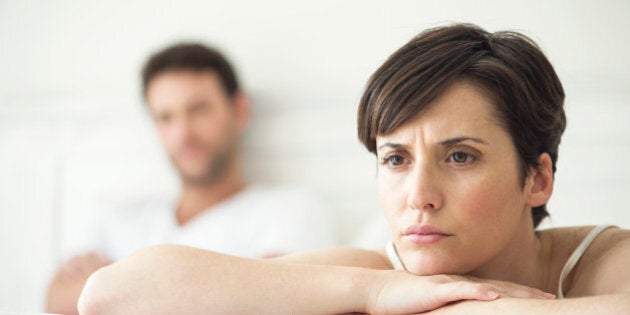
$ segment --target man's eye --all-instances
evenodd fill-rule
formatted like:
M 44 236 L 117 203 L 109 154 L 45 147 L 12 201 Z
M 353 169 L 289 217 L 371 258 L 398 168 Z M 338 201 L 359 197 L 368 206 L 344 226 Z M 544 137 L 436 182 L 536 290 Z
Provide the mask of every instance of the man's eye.
M 394 167 L 404 165 L 406 161 L 402 156 L 398 155 L 392 155 L 387 157 L 386 157 L 382 163 Z
M 203 113 L 209 110 L 210 108 L 208 104 L 203 102 L 199 102 L 201 103 L 196 103 L 189 109 L 190 113 Z
M 474 156 L 464 152 L 458 151 L 460 152 L 456 152 L 452 153 L 449 157 L 449 160 L 455 163 L 460 164 L 464 164 L 469 163 L 475 160 Z

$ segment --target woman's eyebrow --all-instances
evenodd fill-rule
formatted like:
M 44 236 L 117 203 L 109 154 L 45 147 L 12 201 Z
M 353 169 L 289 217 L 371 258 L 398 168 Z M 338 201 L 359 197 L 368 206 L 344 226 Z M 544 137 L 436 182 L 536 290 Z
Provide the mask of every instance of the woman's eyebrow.
M 456 137 L 439 142 L 440 146 L 441 145 L 447 146 L 452 145 L 466 141 L 471 141 L 482 144 L 486 145 L 490 144 L 488 142 L 479 138 L 471 137 Z M 382 149 L 386 147 L 393 149 L 399 150 L 402 149 L 406 149 L 406 146 L 402 144 L 396 143 L 387 142 L 377 147 L 378 150 Z
M 489 143 L 481 139 L 472 137 L 455 137 L 457 138 L 448 139 L 440 142 L 441 145 L 447 146 L 452 145 L 466 141 L 471 141 L 482 144 L 487 145 Z
M 377 150 L 378 149 L 379 150 L 385 147 L 388 147 L 394 149 L 405 149 L 406 147 L 406 146 L 401 144 L 388 142 L 378 146 Z

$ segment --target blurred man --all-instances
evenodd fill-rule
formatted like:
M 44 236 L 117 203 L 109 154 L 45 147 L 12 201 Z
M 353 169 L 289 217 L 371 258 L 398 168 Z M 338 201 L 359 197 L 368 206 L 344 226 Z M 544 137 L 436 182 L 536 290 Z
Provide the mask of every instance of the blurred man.
M 334 245 L 333 227 L 326 211 L 306 195 L 295 190 L 269 189 L 248 186 L 244 180 L 240 160 L 240 140 L 249 119 L 249 101 L 240 88 L 235 74 L 227 60 L 217 51 L 198 44 L 180 44 L 168 48 L 152 56 L 145 65 L 142 74 L 143 94 L 160 136 L 162 143 L 181 179 L 181 191 L 178 197 L 135 204 L 118 211 L 107 213 L 86 244 L 82 246 L 86 251 L 69 259 L 60 266 L 49 287 L 46 307 L 48 312 L 65 313 L 76 313 L 76 302 L 86 280 L 92 272 L 143 247 L 161 243 L 174 243 L 193 246 L 246 257 L 270 257 L 294 251 Z

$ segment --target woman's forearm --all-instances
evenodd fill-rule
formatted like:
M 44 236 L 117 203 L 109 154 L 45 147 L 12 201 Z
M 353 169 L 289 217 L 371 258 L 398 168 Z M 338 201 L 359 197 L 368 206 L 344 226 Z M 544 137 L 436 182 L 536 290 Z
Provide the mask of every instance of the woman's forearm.
M 553 300 L 502 298 L 490 302 L 464 301 L 456 303 L 440 308 L 428 313 L 434 315 L 467 314 L 487 314 L 491 313 L 510 314 L 570 314 L 574 315 L 587 314 L 596 314 L 600 315 L 613 314 L 630 314 L 630 294 L 614 294 L 610 295 L 590 296 L 577 298 L 557 299 Z
M 278 263 L 273 261 L 244 259 L 185 247 L 164 245 L 147 249 L 133 255 L 121 262 L 102 269 L 89 279 L 83 292 L 79 304 L 82 314 L 107 313 L 150 313 L 154 311 L 164 312 L 225 314 L 230 313 L 291 314 L 331 314 L 365 310 L 369 285 L 365 273 L 369 270 L 359 268 Z M 370 273 L 379 273 L 369 269 Z
M 358 312 L 381 314 L 405 314 L 425 312 L 454 301 L 469 299 L 490 300 L 497 298 L 499 292 L 506 296 L 533 298 L 546 298 L 544 292 L 510 283 L 497 281 L 472 280 L 459 276 L 438 275 L 434 276 L 416 276 L 404 271 L 369 269 L 365 268 L 293 263 L 284 261 L 246 259 L 183 246 L 163 245 L 142 250 L 119 262 L 99 270 L 88 279 L 79 301 L 80 314 L 122 313 L 189 313 L 238 314 L 247 313 L 270 314 L 332 314 Z M 373 264 L 360 263 L 361 266 Z

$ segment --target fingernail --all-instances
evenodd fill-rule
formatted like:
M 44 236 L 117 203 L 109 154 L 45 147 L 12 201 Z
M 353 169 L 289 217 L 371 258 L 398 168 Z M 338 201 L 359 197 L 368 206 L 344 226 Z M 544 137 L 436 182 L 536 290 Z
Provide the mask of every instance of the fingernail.
M 487 297 L 491 299 L 495 299 L 499 297 L 501 295 L 498 292 L 494 291 L 491 290 L 486 293 Z
M 556 295 L 550 293 L 546 293 L 544 294 L 545 296 L 546 297 L 550 299 L 555 299 L 556 297 Z

